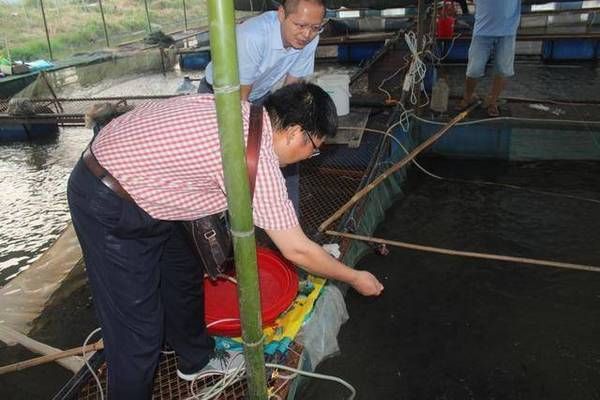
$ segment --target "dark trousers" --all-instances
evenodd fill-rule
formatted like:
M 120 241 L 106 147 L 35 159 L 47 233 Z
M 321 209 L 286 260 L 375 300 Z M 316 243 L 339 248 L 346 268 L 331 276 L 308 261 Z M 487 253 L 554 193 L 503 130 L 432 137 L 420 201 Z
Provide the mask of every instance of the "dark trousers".
M 467 2 L 466 0 L 455 0 L 455 2 L 459 3 L 463 15 L 469 15 L 469 11 L 468 7 Z
M 282 172 L 285 179 L 288 197 L 292 202 L 297 216 L 300 217 L 300 168 L 299 163 L 295 163 L 282 168 Z M 198 93 L 213 93 L 213 86 L 207 82 L 205 77 L 199 83 Z M 252 102 L 256 104 L 262 104 L 268 96 L 267 94 L 259 99 Z
M 206 364 L 215 344 L 206 333 L 204 320 L 203 269 L 193 254 L 177 224 L 153 218 L 135 204 L 119 197 L 94 176 L 80 159 L 71 174 L 68 185 L 68 198 L 72 221 L 82 248 L 95 308 L 101 325 L 108 368 L 108 398 L 125 400 L 150 399 L 153 379 L 164 340 L 177 352 L 179 369 L 186 373 L 195 372 Z

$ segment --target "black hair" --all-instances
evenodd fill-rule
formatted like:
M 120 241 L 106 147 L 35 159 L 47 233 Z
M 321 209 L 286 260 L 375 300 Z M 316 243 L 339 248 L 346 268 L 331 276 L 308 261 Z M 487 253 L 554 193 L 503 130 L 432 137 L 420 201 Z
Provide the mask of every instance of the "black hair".
M 316 138 L 329 137 L 335 136 L 338 120 L 335 104 L 329 95 L 320 87 L 310 83 L 300 82 L 284 86 L 270 95 L 264 104 L 275 130 L 285 129 L 291 126 L 298 125 L 309 135 Z
M 326 8 L 325 1 L 323 0 L 282 0 L 280 5 L 284 8 L 286 17 L 291 14 L 295 13 L 297 9 L 298 5 L 301 1 L 305 1 L 319 5 L 323 7 L 324 13 Z

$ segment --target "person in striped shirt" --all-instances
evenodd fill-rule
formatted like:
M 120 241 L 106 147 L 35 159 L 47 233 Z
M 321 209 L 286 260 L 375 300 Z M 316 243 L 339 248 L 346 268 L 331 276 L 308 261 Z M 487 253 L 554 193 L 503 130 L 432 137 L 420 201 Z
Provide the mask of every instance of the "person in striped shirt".
M 102 128 L 71 173 L 67 193 L 73 223 L 82 248 L 95 306 L 102 329 L 108 366 L 108 389 L 110 399 L 150 399 L 154 374 L 164 341 L 177 352 L 180 377 L 192 377 L 210 361 L 215 342 L 207 335 L 204 323 L 203 270 L 176 221 L 190 220 L 225 211 L 227 206 L 214 97 L 210 94 L 182 96 L 145 103 L 111 121 Z M 319 86 L 306 83 L 294 83 L 274 92 L 264 103 L 263 127 L 253 203 L 254 223 L 265 231 L 285 257 L 309 273 L 345 282 L 365 296 L 380 295 L 384 286 L 369 272 L 350 268 L 332 257 L 303 233 L 286 190 L 280 166 L 300 161 L 316 154 L 325 137 L 333 135 L 337 127 L 335 104 Z M 244 134 L 247 139 L 249 103 L 242 102 Z

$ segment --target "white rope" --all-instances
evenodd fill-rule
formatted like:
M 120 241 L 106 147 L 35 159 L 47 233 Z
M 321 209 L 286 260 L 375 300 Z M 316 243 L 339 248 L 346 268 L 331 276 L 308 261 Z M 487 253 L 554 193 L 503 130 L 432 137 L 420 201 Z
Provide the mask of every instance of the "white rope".
M 305 371 L 278 364 L 266 363 L 265 366 L 270 368 L 274 368 L 281 369 L 301 375 L 320 379 L 333 381 L 339 383 L 349 389 L 351 393 L 346 400 L 353 400 L 356 395 L 356 391 L 354 387 L 350 384 L 344 380 L 340 378 L 335 376 L 327 375 Z
M 85 348 L 88 344 L 88 343 L 92 336 L 101 330 L 101 328 L 97 328 L 88 335 L 84 341 L 83 345 L 82 356 L 84 360 L 86 366 L 92 375 L 97 385 L 97 388 L 100 394 L 101 400 L 104 400 L 104 395 L 101 383 L 99 378 L 90 364 L 86 356 Z

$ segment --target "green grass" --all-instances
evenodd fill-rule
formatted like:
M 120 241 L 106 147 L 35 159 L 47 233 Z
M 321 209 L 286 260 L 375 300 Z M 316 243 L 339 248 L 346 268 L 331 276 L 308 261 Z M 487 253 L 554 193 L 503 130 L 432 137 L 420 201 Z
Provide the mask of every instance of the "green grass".
M 92 51 L 106 46 L 105 37 L 100 10 L 97 1 L 83 0 L 43 0 L 54 59 L 66 57 L 78 52 Z M 49 57 L 42 15 L 39 6 L 39 0 L 23 0 L 16 4 L 0 1 L 0 54 L 6 57 L 9 51 L 12 59 L 27 61 Z M 139 36 L 139 32 L 147 30 L 148 26 L 144 2 L 140 0 L 102 0 L 110 44 L 113 46 Z M 183 4 L 182 0 L 148 0 L 151 21 L 153 30 L 164 27 L 170 29 L 184 29 Z M 206 16 L 206 0 L 186 1 L 187 14 L 190 21 Z

